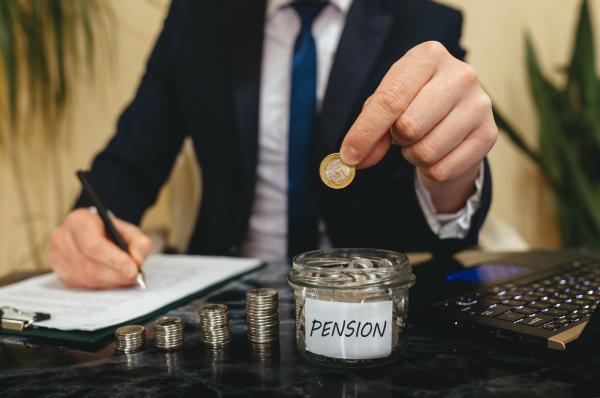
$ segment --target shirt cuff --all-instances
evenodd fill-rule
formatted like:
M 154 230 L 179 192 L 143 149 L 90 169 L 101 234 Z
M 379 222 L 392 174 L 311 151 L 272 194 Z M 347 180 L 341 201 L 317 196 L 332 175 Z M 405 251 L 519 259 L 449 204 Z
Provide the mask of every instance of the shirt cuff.
M 438 214 L 433 203 L 430 192 L 423 186 L 415 170 L 415 187 L 418 201 L 429 226 L 434 233 L 441 239 L 464 239 L 467 235 L 471 226 L 471 220 L 476 211 L 480 208 L 484 178 L 484 162 L 481 162 L 480 171 L 475 183 L 476 191 L 467 201 L 465 206 L 457 212 L 449 214 Z

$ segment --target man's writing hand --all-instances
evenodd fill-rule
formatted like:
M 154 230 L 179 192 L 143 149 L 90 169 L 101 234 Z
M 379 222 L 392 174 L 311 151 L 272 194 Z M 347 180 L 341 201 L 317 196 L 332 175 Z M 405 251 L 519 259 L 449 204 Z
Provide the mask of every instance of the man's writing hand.
M 70 213 L 63 224 L 53 234 L 49 251 L 49 257 L 50 263 L 57 275 L 66 286 L 98 289 L 128 286 L 135 284 L 137 269 L 136 262 L 141 265 L 151 252 L 152 247 L 151 240 L 136 226 L 114 217 L 112 221 L 128 246 L 131 256 L 120 249 L 106 237 L 104 226 L 99 216 L 88 209 L 77 209 Z

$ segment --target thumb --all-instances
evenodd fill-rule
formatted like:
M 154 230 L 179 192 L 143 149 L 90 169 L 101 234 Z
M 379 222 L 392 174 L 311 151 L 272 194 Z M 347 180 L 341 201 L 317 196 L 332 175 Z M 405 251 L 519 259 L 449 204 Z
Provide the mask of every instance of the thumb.
M 147 235 L 143 233 L 141 229 L 135 225 L 114 217 L 113 216 L 113 221 L 117 229 L 122 236 L 128 246 L 131 255 L 138 265 L 142 265 L 146 259 L 152 252 L 152 244 L 151 240 Z

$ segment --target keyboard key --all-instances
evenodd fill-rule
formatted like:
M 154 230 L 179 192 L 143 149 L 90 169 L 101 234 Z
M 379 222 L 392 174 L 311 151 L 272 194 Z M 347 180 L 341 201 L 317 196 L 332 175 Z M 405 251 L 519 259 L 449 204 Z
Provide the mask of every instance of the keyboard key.
M 584 309 L 577 312 L 582 315 L 587 315 L 592 313 L 593 311 L 589 309 Z
M 511 307 L 504 305 L 500 304 L 496 304 L 481 313 L 482 316 L 490 317 L 494 317 L 503 313 L 511 309 Z
M 538 302 L 529 303 L 528 306 L 536 309 L 541 310 L 551 307 L 551 305 L 543 302 L 537 301 Z
M 519 321 L 518 320 L 523 318 L 526 315 L 511 311 L 508 311 L 496 317 L 496 319 L 499 319 L 511 322 Z
M 491 305 L 496 304 L 503 300 L 503 299 L 496 296 L 486 296 L 486 297 L 479 299 L 479 305 L 483 307 L 488 307 Z
M 523 314 L 528 315 L 532 315 L 538 312 L 540 310 L 535 308 L 524 306 L 520 306 L 516 308 L 513 311 Z
M 474 305 L 478 303 L 478 299 L 477 298 L 465 297 L 459 297 L 455 302 L 455 304 L 461 307 L 469 307 Z
M 524 318 L 517 322 L 524 325 L 535 327 L 538 327 L 554 320 L 557 317 L 539 314 L 538 314 L 525 318 Z
M 521 306 L 526 304 L 527 303 L 526 301 L 518 300 L 506 300 L 501 302 L 503 303 L 501 304 L 512 306 Z
M 539 298 L 533 295 L 525 295 L 521 297 L 521 300 L 528 302 L 534 301 L 538 299 Z
M 555 316 L 563 316 L 568 314 L 568 311 L 558 309 L 554 308 L 551 308 L 544 310 L 543 313 L 544 314 Z
M 592 302 L 587 300 L 580 299 L 576 299 L 571 302 L 574 304 L 582 307 L 584 306 L 592 304 Z
M 556 323 L 552 322 L 549 323 L 541 327 L 548 330 L 555 330 L 560 328 L 561 326 Z
M 553 305 L 557 304 L 562 302 L 562 300 L 553 297 L 550 297 L 546 298 L 542 298 L 541 301 L 545 303 L 547 303 Z
M 579 309 L 579 306 L 568 303 L 560 303 L 562 304 L 557 304 L 555 307 L 559 309 L 568 310 L 566 311 L 571 311 Z
M 561 318 L 554 321 L 554 322 L 562 326 L 568 325 L 570 322 L 570 320 L 566 318 Z
M 562 294 L 559 294 L 555 295 L 555 297 L 561 300 L 566 300 L 570 298 L 570 296 L 566 294 L 560 293 Z

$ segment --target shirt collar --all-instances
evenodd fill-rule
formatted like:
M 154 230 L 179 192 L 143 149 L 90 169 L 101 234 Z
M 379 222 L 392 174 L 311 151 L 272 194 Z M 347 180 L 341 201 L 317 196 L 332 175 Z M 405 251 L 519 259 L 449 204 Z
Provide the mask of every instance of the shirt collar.
M 291 4 L 294 0 L 268 0 L 267 5 L 266 17 L 268 18 L 272 16 L 276 12 L 282 8 Z M 328 0 L 329 3 L 333 5 L 341 12 L 345 15 L 348 11 L 351 5 L 353 0 Z

